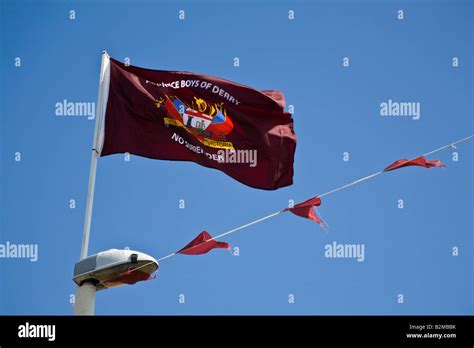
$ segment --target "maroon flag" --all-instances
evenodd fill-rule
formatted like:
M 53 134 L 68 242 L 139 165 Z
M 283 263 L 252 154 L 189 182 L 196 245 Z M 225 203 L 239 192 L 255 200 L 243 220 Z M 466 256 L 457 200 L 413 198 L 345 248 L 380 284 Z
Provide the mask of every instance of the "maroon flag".
M 405 159 L 401 159 L 396 161 L 384 169 L 384 171 L 389 171 L 403 167 L 412 166 L 421 166 L 426 168 L 437 167 L 445 167 L 446 165 L 440 161 L 438 160 L 426 160 L 424 156 L 421 156 L 417 158 L 412 160 Z
M 192 241 L 183 248 L 176 253 L 180 253 L 178 254 L 197 255 L 204 254 L 215 248 L 224 248 L 230 250 L 230 245 L 225 242 L 220 242 L 213 239 L 211 235 L 207 232 L 203 231 Z
M 101 121 L 101 127 L 97 149 L 101 156 L 125 152 L 154 159 L 192 161 L 203 166 L 220 170 L 242 183 L 255 188 L 273 190 L 292 184 L 294 155 L 296 143 L 296 137 L 293 131 L 293 120 L 290 114 L 284 111 L 285 101 L 283 94 L 277 91 L 258 91 L 252 88 L 219 78 L 187 72 L 152 70 L 126 65 L 110 57 L 108 97 L 106 102 L 105 119 Z
M 321 205 L 321 199 L 318 197 L 313 197 L 301 203 L 295 205 L 291 208 L 284 209 L 285 211 L 289 211 L 296 215 L 313 220 L 314 221 L 321 225 L 323 224 L 323 220 L 318 217 L 314 211 L 314 207 Z

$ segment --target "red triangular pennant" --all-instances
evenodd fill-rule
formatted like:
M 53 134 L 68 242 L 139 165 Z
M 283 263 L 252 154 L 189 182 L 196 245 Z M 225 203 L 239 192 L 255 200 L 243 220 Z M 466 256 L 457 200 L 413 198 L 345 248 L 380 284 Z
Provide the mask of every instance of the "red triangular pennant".
M 289 211 L 296 215 L 313 220 L 314 221 L 321 225 L 324 222 L 315 214 L 314 207 L 321 205 L 321 199 L 318 197 L 314 197 L 302 202 L 295 205 L 291 208 L 286 208 L 285 211 Z
M 192 241 L 183 248 L 176 253 L 190 255 L 197 255 L 204 254 L 215 248 L 224 248 L 230 250 L 230 245 L 225 242 L 221 242 L 214 240 L 212 236 L 206 231 L 203 231 Z
M 438 160 L 426 160 L 424 156 L 419 157 L 412 160 L 405 159 L 401 159 L 396 161 L 384 169 L 384 171 L 389 171 L 404 167 L 411 166 L 421 166 L 426 168 L 437 167 L 445 167 L 446 165 L 440 161 Z

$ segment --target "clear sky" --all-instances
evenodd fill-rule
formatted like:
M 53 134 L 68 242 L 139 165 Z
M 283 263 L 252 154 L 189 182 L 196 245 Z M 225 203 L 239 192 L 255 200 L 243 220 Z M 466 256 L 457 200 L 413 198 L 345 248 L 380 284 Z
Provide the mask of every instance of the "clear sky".
M 221 77 L 260 89 L 280 89 L 294 108 L 295 130 L 298 138 L 293 186 L 270 192 L 248 188 L 222 173 L 193 163 L 160 161 L 133 156 L 128 163 L 121 154 L 99 159 L 89 253 L 107 249 L 130 247 L 158 258 L 181 248 L 204 229 L 215 235 L 285 207 L 290 199 L 303 200 L 384 168 L 397 159 L 412 157 L 473 133 L 473 1 L 271 1 L 113 1 L 0 1 L 1 81 L 0 243 L 38 244 L 38 260 L 0 258 L 0 314 L 72 314 L 70 299 L 76 287 L 72 280 L 74 262 L 79 260 L 94 122 L 86 117 L 61 117 L 54 114 L 57 102 L 96 102 L 101 50 L 122 61 L 128 56 L 132 65 L 165 70 L 184 70 Z M 220 249 L 201 256 L 180 255 L 163 261 L 155 280 L 97 293 L 96 314 L 473 314 L 473 141 L 458 145 L 458 161 L 453 161 L 453 149 L 435 155 L 448 165 L 443 169 L 404 168 L 325 198 L 319 211 L 330 226 L 328 234 L 311 221 L 286 213 L 223 239 L 241 251 L 238 257 Z M 365 260 L 325 258 L 325 246 L 334 242 L 365 245 Z M 420 103 L 420 118 L 380 116 L 380 104 L 388 101 Z M 349 57 L 349 67 L 343 67 L 343 57 Z M 185 11 L 185 20 L 178 19 L 180 9 Z M 240 67 L 234 67 L 234 57 L 240 58 Z M 178 208 L 180 199 L 185 200 L 185 209 Z M 349 152 L 349 161 L 343 161 L 343 152 Z M 179 303 L 180 293 L 185 295 L 185 304 Z M 458 57 L 458 66 L 453 68 L 453 57 Z M 15 161 L 16 152 L 21 153 L 21 161 Z M 405 208 L 396 206 L 401 198 Z M 293 9 L 294 20 L 287 18 Z

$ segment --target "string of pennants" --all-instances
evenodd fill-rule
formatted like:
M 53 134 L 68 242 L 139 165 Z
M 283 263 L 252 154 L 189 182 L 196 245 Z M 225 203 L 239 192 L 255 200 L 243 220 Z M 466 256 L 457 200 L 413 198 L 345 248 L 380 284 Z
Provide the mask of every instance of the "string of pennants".
M 447 166 L 438 159 L 429 160 L 425 157 L 448 148 L 456 148 L 455 145 L 474 138 L 474 134 L 467 137 L 436 149 L 420 156 L 410 159 L 399 159 L 380 171 L 349 183 L 325 193 L 315 196 L 293 206 L 281 210 L 246 224 L 237 227 L 231 230 L 214 237 L 211 236 L 207 231 L 203 231 L 190 242 L 181 249 L 157 260 L 158 262 L 178 254 L 191 255 L 198 255 L 205 254 L 214 249 L 221 248 L 230 250 L 230 243 L 216 240 L 222 237 L 233 233 L 288 211 L 297 216 L 309 219 L 319 224 L 323 229 L 327 229 L 327 224 L 317 213 L 315 208 L 321 206 L 322 202 L 321 198 L 365 181 L 373 178 L 383 173 L 399 169 L 404 167 L 417 166 L 425 168 L 444 167 Z

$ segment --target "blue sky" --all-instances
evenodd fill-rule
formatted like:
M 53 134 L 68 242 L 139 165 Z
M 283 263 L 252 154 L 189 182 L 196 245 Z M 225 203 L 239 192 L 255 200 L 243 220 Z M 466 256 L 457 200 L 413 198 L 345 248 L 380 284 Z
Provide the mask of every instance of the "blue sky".
M 181 248 L 204 229 L 215 235 L 285 207 L 290 199 L 303 200 L 384 168 L 398 158 L 410 158 L 473 133 L 473 3 L 468 1 L 276 1 L 135 1 L 1 1 L 1 13 L 0 243 L 39 244 L 38 262 L 21 259 L 0 259 L 0 314 L 72 314 L 71 296 L 76 290 L 71 276 L 80 251 L 94 122 L 84 117 L 56 117 L 55 104 L 63 101 L 96 102 L 101 50 L 105 49 L 118 61 L 129 57 L 132 65 L 165 70 L 183 70 L 223 77 L 258 89 L 280 89 L 295 108 L 294 118 L 297 137 L 294 185 L 272 192 L 248 188 L 220 172 L 191 163 L 160 161 L 133 156 L 129 163 L 120 154 L 99 159 L 89 253 L 126 246 L 159 258 Z M 473 314 L 473 145 L 471 141 L 458 146 L 459 161 L 452 161 L 452 149 L 433 156 L 447 163 L 447 169 L 404 168 L 325 198 L 319 211 L 331 227 L 327 234 L 314 223 L 286 213 L 223 239 L 240 248 L 240 257 L 218 249 L 200 257 L 180 255 L 163 261 L 155 280 L 97 293 L 96 314 Z M 325 258 L 324 247 L 331 242 L 365 244 L 365 261 Z M 380 116 L 380 103 L 390 100 L 421 103 L 421 119 Z M 240 68 L 233 67 L 233 57 L 240 57 Z M 342 67 L 343 56 L 350 59 L 350 67 Z M 185 10 L 185 20 L 178 20 L 178 10 Z M 288 10 L 295 10 L 295 20 L 288 20 Z M 459 57 L 459 67 L 452 67 L 452 57 Z M 399 9 L 404 10 L 404 20 L 396 18 Z M 459 256 L 452 256 L 452 247 L 459 247 Z M 288 303 L 288 294 L 294 294 L 296 303 Z M 76 209 L 69 209 L 70 198 L 76 201 Z M 179 294 L 185 294 L 185 305 L 178 302 Z M 404 199 L 404 209 L 397 208 L 398 199 Z M 344 151 L 350 154 L 349 162 L 342 161 Z M 179 209 L 179 200 L 184 198 L 186 209 Z M 21 57 L 21 67 L 15 67 L 15 57 Z M 15 152 L 21 152 L 21 162 L 15 162 Z M 76 19 L 69 19 L 69 10 L 75 10 Z M 402 304 L 396 302 L 400 293 L 405 297 Z

